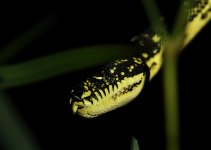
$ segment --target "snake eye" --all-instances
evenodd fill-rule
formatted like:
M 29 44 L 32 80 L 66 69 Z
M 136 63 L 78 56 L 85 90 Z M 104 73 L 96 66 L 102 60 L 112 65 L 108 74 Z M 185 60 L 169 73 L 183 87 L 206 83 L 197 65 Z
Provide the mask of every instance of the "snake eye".
M 104 82 L 108 85 L 111 84 L 115 82 L 115 76 L 111 75 L 113 76 L 105 74 L 103 77 Z
M 106 82 L 108 82 L 108 77 L 107 76 L 103 76 L 103 80 Z

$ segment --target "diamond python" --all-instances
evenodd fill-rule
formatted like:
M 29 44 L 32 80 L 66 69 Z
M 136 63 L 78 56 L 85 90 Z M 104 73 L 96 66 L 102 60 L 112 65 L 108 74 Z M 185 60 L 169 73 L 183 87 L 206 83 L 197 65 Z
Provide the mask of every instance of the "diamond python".
M 165 48 L 165 40 L 160 35 L 149 30 L 131 39 L 132 43 L 139 47 L 140 51 L 141 52 L 139 56 L 135 56 L 130 58 L 117 60 L 108 64 L 101 69 L 103 70 L 88 78 L 83 82 L 82 82 L 73 89 L 71 90 L 71 94 L 70 103 L 72 107 L 72 111 L 84 117 L 89 118 L 93 118 L 123 106 L 135 99 L 139 94 L 142 90 L 146 82 L 150 81 L 158 72 L 162 65 L 163 56 L 163 52 Z M 193 6 L 188 12 L 188 16 L 185 28 L 185 34 L 182 47 L 185 47 L 194 37 L 211 19 L 211 0 L 194 0 Z

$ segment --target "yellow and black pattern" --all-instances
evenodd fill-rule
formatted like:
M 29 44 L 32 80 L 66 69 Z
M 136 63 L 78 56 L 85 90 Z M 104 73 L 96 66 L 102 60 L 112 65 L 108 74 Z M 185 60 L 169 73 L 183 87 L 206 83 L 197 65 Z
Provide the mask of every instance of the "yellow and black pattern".
M 144 86 L 145 82 L 149 80 L 149 71 L 148 66 L 140 59 L 142 58 L 133 57 L 128 59 L 117 60 L 109 64 L 102 68 L 102 71 L 95 75 L 90 77 L 85 81 L 80 84 L 74 89 L 71 92 L 72 96 L 71 100 L 73 112 L 76 112 L 81 115 L 85 117 L 90 118 L 95 117 L 104 113 L 112 110 L 116 108 L 124 105 L 128 103 L 136 97 L 141 91 Z
M 166 40 L 156 33 L 152 32 L 152 30 L 147 30 L 147 31 L 131 39 L 131 41 L 134 45 L 140 49 L 140 54 L 131 58 L 123 59 L 114 61 L 102 68 L 100 72 L 95 75 L 88 78 L 83 82 L 82 82 L 71 91 L 71 96 L 70 101 L 72 108 L 73 112 L 87 118 L 92 118 L 108 112 L 125 105 L 130 102 L 137 97 L 142 90 L 146 82 L 150 81 L 157 73 L 160 69 L 162 65 L 163 53 L 165 48 Z M 185 47 L 195 36 L 211 19 L 211 0 L 195 0 L 193 8 L 189 9 L 187 21 L 185 28 L 183 47 Z
M 189 10 L 188 13 L 187 23 L 185 27 L 185 36 L 183 44 L 183 48 L 184 47 L 190 43 L 190 42 L 196 35 L 211 19 L 211 0 L 194 0 L 193 5 L 194 7 L 190 9 L 187 10 Z
M 140 56 L 139 56 L 144 63 L 146 63 L 149 68 L 150 72 L 150 80 L 156 75 L 160 68 L 162 64 L 164 47 L 165 43 L 164 40 L 161 40 L 161 36 L 157 34 L 155 34 L 150 28 L 143 33 L 139 35 L 132 38 L 131 41 L 140 51 Z

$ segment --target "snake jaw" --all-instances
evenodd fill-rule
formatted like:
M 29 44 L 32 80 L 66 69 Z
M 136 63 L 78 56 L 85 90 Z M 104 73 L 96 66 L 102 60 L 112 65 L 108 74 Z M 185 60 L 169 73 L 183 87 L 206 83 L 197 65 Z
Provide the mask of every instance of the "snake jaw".
M 78 109 L 80 109 L 84 107 L 84 106 L 83 102 L 74 102 L 72 105 L 72 110 L 74 114 L 77 113 Z
M 78 105 L 74 103 L 72 107 L 72 110 L 74 114 L 76 113 L 78 109 Z

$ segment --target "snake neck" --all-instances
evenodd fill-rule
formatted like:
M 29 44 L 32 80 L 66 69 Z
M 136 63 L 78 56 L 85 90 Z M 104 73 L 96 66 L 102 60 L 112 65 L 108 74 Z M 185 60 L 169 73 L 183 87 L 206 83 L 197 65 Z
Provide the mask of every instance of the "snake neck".
M 150 75 L 149 79 L 151 80 L 158 72 L 160 69 L 162 65 L 163 55 L 165 45 L 165 41 L 160 35 L 155 33 L 150 29 L 147 30 L 147 31 L 132 38 L 131 41 L 139 51 L 139 56 L 148 67 L 150 71 Z
M 199 32 L 199 31 L 203 29 L 204 25 L 205 27 L 211 19 L 211 0 L 194 0 L 193 5 L 193 7 L 189 8 L 187 8 L 188 10 L 187 22 L 185 26 L 184 33 L 184 41 L 183 39 L 182 49 L 188 45 Z

